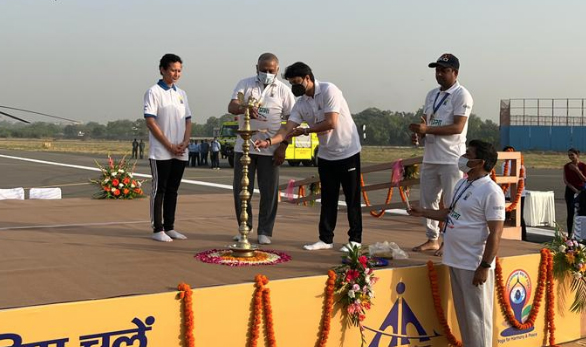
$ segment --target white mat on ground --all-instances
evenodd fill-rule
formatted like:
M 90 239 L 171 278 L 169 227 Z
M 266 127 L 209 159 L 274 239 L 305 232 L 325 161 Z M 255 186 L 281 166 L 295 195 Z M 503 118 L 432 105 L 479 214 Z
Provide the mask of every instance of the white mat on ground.
M 11 199 L 24 200 L 25 196 L 24 189 L 23 187 L 17 187 L 19 188 L 1 189 L 0 190 L 0 200 Z
M 62 197 L 61 189 L 59 188 L 31 188 L 29 192 L 29 199 L 61 199 Z

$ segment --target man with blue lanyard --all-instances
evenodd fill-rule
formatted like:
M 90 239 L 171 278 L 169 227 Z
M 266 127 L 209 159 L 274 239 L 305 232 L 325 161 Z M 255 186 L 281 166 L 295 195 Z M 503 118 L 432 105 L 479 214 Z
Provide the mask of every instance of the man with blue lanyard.
M 425 100 L 424 115 L 420 124 L 412 124 L 408 127 L 413 133 L 412 140 L 414 144 L 424 143 L 424 156 L 420 174 L 420 203 L 423 208 L 438 209 L 440 200 L 443 192 L 443 206 L 449 206 L 455 184 L 462 176 L 457 165 L 459 157 L 465 152 L 466 135 L 468 126 L 467 121 L 472 109 L 473 100 L 469 92 L 459 84 L 457 79 L 460 65 L 458 58 L 451 54 L 447 53 L 439 57 L 437 61 L 429 64 L 429 68 L 435 68 L 435 76 L 439 86 L 428 93 Z M 436 255 L 441 255 L 439 224 L 436 220 L 427 219 L 425 223 L 427 241 L 412 250 L 417 252 L 429 250 L 434 250 Z
M 505 216 L 505 199 L 501 188 L 490 178 L 489 174 L 496 163 L 498 155 L 495 149 L 491 144 L 478 140 L 471 140 L 465 154 L 459 158 L 457 166 L 462 171 L 467 174 L 467 178 L 459 180 L 455 186 L 453 198 L 449 199 L 449 208 L 435 209 L 427 209 L 414 206 L 408 212 L 413 216 L 445 221 L 444 232 L 444 249 L 442 263 L 449 267 L 451 288 L 455 310 L 464 346 L 492 346 L 492 331 L 494 300 L 495 259 L 502 234 Z

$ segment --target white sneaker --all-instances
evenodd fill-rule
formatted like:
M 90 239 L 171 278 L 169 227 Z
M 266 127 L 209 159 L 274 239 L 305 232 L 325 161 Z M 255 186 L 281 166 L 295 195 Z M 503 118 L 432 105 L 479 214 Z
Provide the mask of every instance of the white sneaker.
M 152 238 L 154 240 L 162 242 L 171 242 L 173 241 L 171 237 L 170 237 L 162 231 L 155 233 L 153 233 Z
M 304 245 L 303 248 L 307 250 L 317 250 L 332 249 L 333 247 L 333 243 L 329 244 L 326 243 L 320 240 L 320 241 L 317 242 L 312 244 Z
M 188 238 L 184 235 L 174 230 L 170 230 L 165 232 L 170 238 L 175 239 L 177 239 L 184 240 Z
M 235 241 L 240 242 L 241 234 L 238 234 L 233 237 L 233 241 Z M 248 232 L 248 236 L 254 233 L 254 229 L 252 229 Z
M 269 236 L 265 235 L 259 235 L 258 238 L 258 243 L 266 245 L 271 244 L 271 240 Z
M 344 245 L 340 250 L 341 252 L 345 252 L 347 253 L 349 252 L 351 248 L 357 247 L 360 248 L 361 246 L 361 244 L 357 242 L 351 241 L 350 242 Z

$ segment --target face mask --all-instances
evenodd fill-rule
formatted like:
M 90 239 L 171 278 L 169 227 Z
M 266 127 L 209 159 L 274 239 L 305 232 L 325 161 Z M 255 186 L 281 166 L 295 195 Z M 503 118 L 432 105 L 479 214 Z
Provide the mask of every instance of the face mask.
M 272 84 L 275 80 L 276 76 L 276 74 L 272 74 L 264 72 L 259 72 L 258 74 L 258 78 L 260 82 L 266 85 Z
M 471 169 L 468 165 L 469 159 L 462 156 L 458 159 L 458 166 L 459 170 L 465 173 L 468 173 Z
M 295 97 L 299 97 L 305 94 L 306 90 L 306 87 L 302 84 L 295 84 L 293 85 L 292 86 L 292 92 Z

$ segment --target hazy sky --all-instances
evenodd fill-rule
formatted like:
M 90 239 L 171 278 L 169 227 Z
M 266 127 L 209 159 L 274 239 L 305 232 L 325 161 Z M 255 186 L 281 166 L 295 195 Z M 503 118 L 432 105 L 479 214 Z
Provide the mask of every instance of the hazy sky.
M 295 61 L 302 61 L 311 66 L 317 79 L 335 83 L 343 91 L 353 114 L 371 106 L 394 111 L 414 111 L 421 107 L 426 93 L 436 86 L 433 70 L 426 66 L 447 51 L 461 58 L 460 81 L 474 97 L 473 114 L 498 122 L 499 100 L 503 98 L 539 97 L 572 98 L 586 97 L 586 2 L 582 0 L 568 1 L 463 1 L 403 1 L 389 0 L 339 1 L 225 0 L 206 1 L 100 0 L 0 0 L 0 77 L 0 105 L 25 108 L 82 121 L 96 121 L 104 124 L 112 120 L 142 118 L 143 93 L 158 80 L 158 61 L 163 54 L 170 52 L 180 55 L 184 62 L 183 76 L 178 85 L 186 90 L 195 121 L 202 124 L 210 116 L 218 117 L 225 113 L 233 89 L 239 79 L 255 74 L 256 59 L 263 52 L 274 52 L 281 60 L 281 70 Z M 41 117 L 14 112 L 31 121 L 48 120 Z

